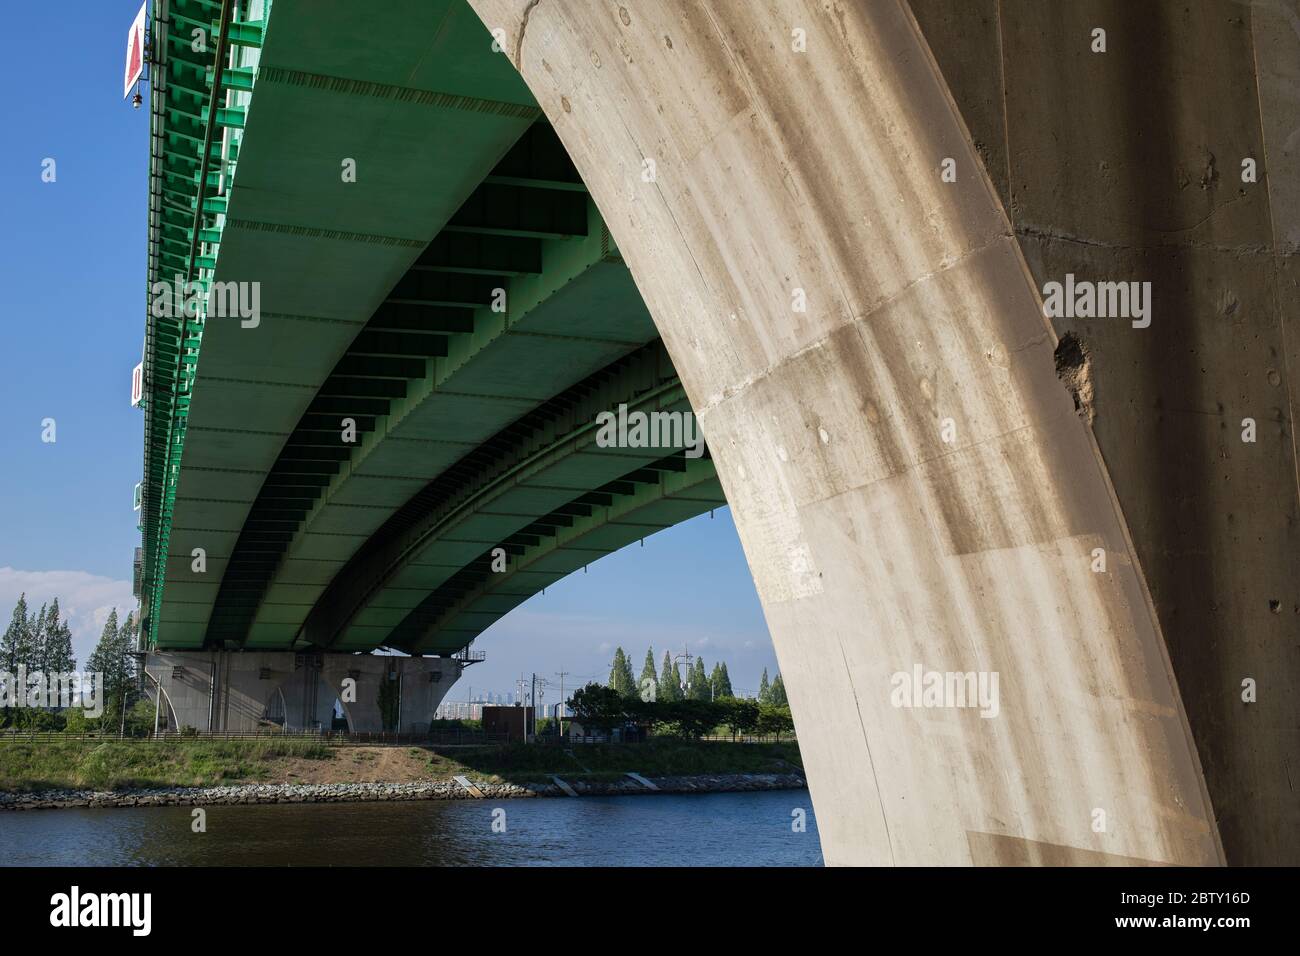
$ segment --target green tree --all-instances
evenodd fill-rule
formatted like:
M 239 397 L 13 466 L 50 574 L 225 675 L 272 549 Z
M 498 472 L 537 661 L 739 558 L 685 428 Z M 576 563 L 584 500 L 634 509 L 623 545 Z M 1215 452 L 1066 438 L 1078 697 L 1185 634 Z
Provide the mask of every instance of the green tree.
M 676 668 L 672 661 L 670 652 L 666 651 L 664 656 L 662 670 L 657 689 L 657 700 L 664 702 L 674 702 L 682 699 L 679 679 Z
M 770 688 L 768 675 L 766 667 L 764 668 L 761 677 L 757 699 L 760 704 L 765 704 L 769 703 L 770 695 Z
M 48 606 L 43 604 L 38 612 L 28 619 L 27 636 L 26 664 L 29 672 L 38 672 L 45 673 L 46 637 Z
M 702 657 L 697 657 L 692 668 L 689 684 L 688 695 L 691 700 L 708 701 L 712 699 L 712 687 L 705 671 L 705 667 Z
M 731 732 L 733 740 L 740 734 L 748 734 L 754 732 L 758 727 L 760 716 L 760 705 L 752 699 L 738 699 L 730 697 L 719 699 L 723 709 L 723 721 Z
M 649 688 L 655 688 L 657 680 L 652 647 L 647 650 L 647 652 L 638 684 L 639 697 L 643 694 L 650 696 L 647 692 Z M 657 697 L 657 693 L 653 696 Z
M 116 608 L 111 611 L 98 642 L 87 663 L 89 672 L 102 674 L 103 684 L 104 713 L 100 720 L 102 728 L 118 728 L 123 707 L 129 707 L 134 695 L 134 660 L 130 654 L 132 636 L 134 632 L 133 617 L 129 615 L 124 625 L 119 627 Z
M 137 737 L 148 736 L 152 734 L 155 724 L 156 701 L 146 695 L 139 698 L 125 714 L 125 728 L 127 735 Z
M 119 630 L 119 652 L 124 655 L 128 663 L 128 671 L 134 678 L 135 670 L 135 659 L 133 655 L 135 650 L 139 631 L 138 622 L 133 612 L 128 614 L 125 624 Z
M 735 697 L 725 663 L 717 662 L 714 668 L 710 680 L 712 687 L 714 700 Z
M 626 698 L 638 696 L 637 689 L 632 673 L 629 660 L 620 645 L 616 650 L 611 668 L 608 686 Z
M 778 673 L 770 686 L 768 702 L 775 706 L 788 706 L 788 699 L 786 693 L 782 676 Z
M 18 599 L 12 613 L 11 621 L 0 641 L 0 663 L 7 672 L 15 673 L 21 663 L 25 663 L 25 655 L 28 644 L 28 636 L 29 621 L 25 593 Z
M 684 699 L 659 705 L 664 722 L 671 724 L 674 732 L 679 736 L 690 739 L 695 739 L 711 732 L 723 719 L 724 709 L 722 705 L 713 702 L 690 699 Z
M 575 718 L 586 730 L 595 729 L 608 731 L 624 722 L 627 718 L 629 703 L 627 699 L 613 688 L 595 683 L 591 683 L 574 692 L 571 702 L 571 708 Z
M 69 672 L 76 669 L 76 661 L 73 652 L 71 631 L 67 621 L 60 621 L 59 599 L 55 598 L 47 613 L 45 632 L 45 650 L 43 666 L 46 672 Z
M 757 728 L 760 733 L 765 735 L 772 734 L 779 740 L 782 734 L 791 732 L 794 728 L 793 720 L 790 710 L 787 706 L 768 705 L 759 705 L 759 715 Z

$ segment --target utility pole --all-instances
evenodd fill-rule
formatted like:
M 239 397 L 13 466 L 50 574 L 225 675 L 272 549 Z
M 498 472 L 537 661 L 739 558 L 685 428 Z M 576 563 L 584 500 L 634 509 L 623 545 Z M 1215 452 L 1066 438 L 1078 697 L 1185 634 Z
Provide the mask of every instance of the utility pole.
M 560 700 L 558 706 L 557 714 L 559 734 L 559 738 L 563 740 L 564 727 L 563 726 L 563 713 L 566 701 L 564 689 L 565 678 L 569 672 L 557 672 L 557 675 L 560 679 Z
M 678 661 L 684 661 L 687 669 L 687 684 L 684 686 L 689 686 L 689 681 L 691 673 L 690 667 L 695 659 L 684 646 L 683 652 L 677 655 L 673 659 L 673 673 L 675 677 L 678 674 L 676 665 Z M 678 676 L 679 686 L 683 686 L 680 680 Z
M 537 676 L 534 671 L 532 674 L 531 693 L 531 701 L 534 711 L 532 719 L 532 726 L 533 734 L 535 737 L 536 727 L 536 688 Z

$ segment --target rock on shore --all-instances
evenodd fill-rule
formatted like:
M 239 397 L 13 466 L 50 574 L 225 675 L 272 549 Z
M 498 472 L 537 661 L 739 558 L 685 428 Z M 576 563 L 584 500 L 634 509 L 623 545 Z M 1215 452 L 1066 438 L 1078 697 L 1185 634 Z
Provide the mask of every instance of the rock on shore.
M 110 791 L 72 790 L 63 789 L 28 792 L 0 792 L 0 810 L 58 809 L 79 807 L 200 806 L 284 803 L 311 803 L 478 799 L 453 780 L 412 783 L 264 784 L 249 784 L 213 787 L 179 787 Z M 653 791 L 630 778 L 615 781 L 589 782 L 574 778 L 566 781 L 580 795 L 617 795 L 659 793 L 704 793 L 798 789 L 806 786 L 806 780 L 797 773 L 780 774 L 728 774 L 648 778 L 658 789 Z M 501 784 L 474 782 L 484 799 L 567 796 L 556 783 Z

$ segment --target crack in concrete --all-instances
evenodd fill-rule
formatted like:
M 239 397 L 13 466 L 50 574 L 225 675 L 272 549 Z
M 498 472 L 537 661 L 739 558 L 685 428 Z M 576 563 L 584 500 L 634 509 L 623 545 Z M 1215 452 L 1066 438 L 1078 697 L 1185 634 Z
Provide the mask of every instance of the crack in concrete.
M 541 0 L 529 0 L 522 14 L 514 49 L 513 61 L 517 69 L 522 75 L 522 65 L 521 58 L 523 42 L 529 21 L 533 11 L 539 4 Z
M 1213 243 L 1182 240 L 1174 242 L 1155 242 L 1147 244 L 1131 244 L 1105 241 L 1036 226 L 1020 225 L 1016 227 L 1017 239 L 1026 239 L 1067 242 L 1078 245 L 1128 252 L 1141 250 L 1192 249 L 1241 255 L 1245 254 L 1273 256 L 1273 250 L 1267 245 L 1247 245 L 1231 246 Z
M 908 281 L 898 290 L 872 303 L 859 312 L 846 311 L 847 319 L 832 326 L 818 339 L 801 347 L 768 366 L 719 391 L 697 411 L 701 415 L 727 402 L 756 383 L 770 377 L 777 370 L 797 360 L 807 353 L 825 347 L 835 335 L 847 327 L 867 321 L 903 298 L 918 286 L 954 270 L 972 257 L 976 256 L 1002 241 L 1016 242 L 1015 237 L 1006 232 L 998 231 L 977 246 L 971 247 L 953 259 Z

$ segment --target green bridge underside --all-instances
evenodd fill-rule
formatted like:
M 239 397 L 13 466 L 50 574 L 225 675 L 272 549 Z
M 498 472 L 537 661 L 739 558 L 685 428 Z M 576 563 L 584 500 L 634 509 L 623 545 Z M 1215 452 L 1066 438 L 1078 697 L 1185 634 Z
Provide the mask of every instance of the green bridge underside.
M 146 354 L 146 473 L 143 510 L 142 602 L 150 643 L 166 649 L 229 647 L 363 651 L 385 646 L 415 653 L 453 654 L 527 597 L 609 552 L 725 503 L 710 458 L 684 454 L 687 436 L 673 435 L 647 447 L 601 447 L 595 422 L 601 411 L 687 412 L 690 408 L 641 298 L 582 182 L 523 84 L 464 0 L 392 0 L 379 5 L 337 0 L 274 0 L 221 27 L 221 4 L 189 0 L 155 2 L 150 284 L 179 275 L 207 283 L 258 283 L 259 319 L 210 313 L 187 320 L 150 314 Z M 191 52 L 191 24 L 210 24 L 209 52 L 221 41 L 236 51 L 211 110 L 214 53 Z M 199 196 L 203 149 L 209 142 L 206 182 Z

